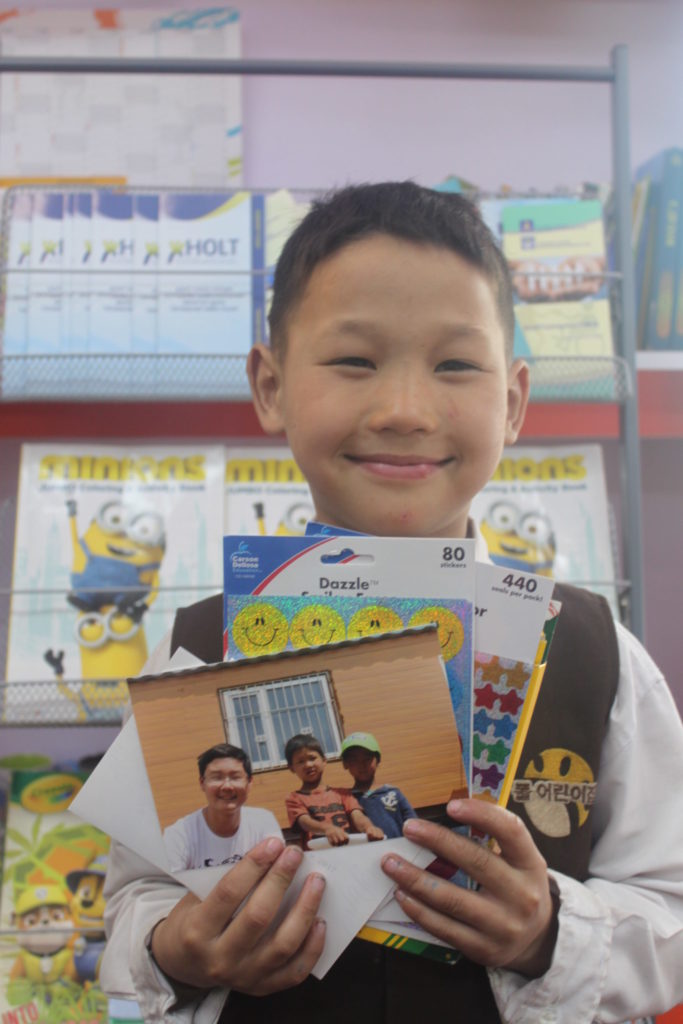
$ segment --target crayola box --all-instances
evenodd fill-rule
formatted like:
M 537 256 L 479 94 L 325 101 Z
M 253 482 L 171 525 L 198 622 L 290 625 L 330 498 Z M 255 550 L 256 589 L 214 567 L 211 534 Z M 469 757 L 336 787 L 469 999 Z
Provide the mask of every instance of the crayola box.
M 471 693 L 473 656 L 474 574 L 474 550 L 472 540 L 349 537 L 247 537 L 230 535 L 224 538 L 224 649 L 228 659 L 325 644 L 436 622 L 439 627 L 439 640 L 468 778 L 471 764 Z
M 0 1015 L 3 1021 L 39 1021 L 45 1024 L 65 1024 L 72 1021 L 86 1021 L 90 1024 L 107 1021 L 107 1000 L 98 985 L 99 962 L 104 946 L 103 910 L 104 902 L 102 895 L 109 839 L 102 831 L 73 817 L 67 807 L 86 779 L 83 772 L 39 771 L 16 771 L 12 775 L 4 853 L 2 894 L 0 913 Z

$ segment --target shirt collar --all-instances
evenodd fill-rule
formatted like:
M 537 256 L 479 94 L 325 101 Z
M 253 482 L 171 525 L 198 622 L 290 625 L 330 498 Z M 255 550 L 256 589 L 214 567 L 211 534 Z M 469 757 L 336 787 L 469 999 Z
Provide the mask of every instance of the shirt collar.
M 468 518 L 467 529 L 467 538 L 475 540 L 475 561 L 488 564 L 492 564 L 489 554 L 487 545 L 481 533 L 477 524 L 472 518 Z

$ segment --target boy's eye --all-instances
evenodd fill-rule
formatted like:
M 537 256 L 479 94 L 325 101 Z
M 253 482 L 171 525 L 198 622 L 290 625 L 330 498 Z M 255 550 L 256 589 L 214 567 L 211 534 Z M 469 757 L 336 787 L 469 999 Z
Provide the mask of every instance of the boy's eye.
M 461 372 L 467 370 L 471 370 L 475 368 L 473 364 L 461 359 L 448 359 L 441 362 L 435 367 L 435 372 L 439 373 L 448 372 Z
M 358 356 L 347 356 L 331 359 L 328 365 L 348 366 L 369 369 L 374 369 L 374 364 L 369 358 Z

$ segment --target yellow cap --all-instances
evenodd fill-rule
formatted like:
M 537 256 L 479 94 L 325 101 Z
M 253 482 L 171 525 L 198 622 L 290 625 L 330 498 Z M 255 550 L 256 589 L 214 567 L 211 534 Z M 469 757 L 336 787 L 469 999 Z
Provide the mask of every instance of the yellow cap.
M 16 900 L 14 910 L 17 915 L 21 916 L 41 906 L 69 906 L 69 902 L 64 892 L 59 886 L 48 884 L 28 887 L 24 889 Z

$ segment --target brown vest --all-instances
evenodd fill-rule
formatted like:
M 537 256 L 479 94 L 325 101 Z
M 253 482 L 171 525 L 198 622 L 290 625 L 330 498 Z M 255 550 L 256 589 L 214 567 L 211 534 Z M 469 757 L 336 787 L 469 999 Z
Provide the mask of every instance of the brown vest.
M 616 632 L 609 608 L 603 598 L 567 585 L 557 584 L 554 595 L 563 605 L 552 642 L 548 664 L 513 789 L 509 807 L 522 817 L 549 866 L 580 880 L 587 878 L 591 846 L 592 807 L 602 744 L 618 682 L 619 665 Z M 256 998 L 232 992 L 223 1016 L 226 1024 L 298 1024 L 310 1020 L 324 1020 L 326 1024 L 398 1024 L 439 1018 L 444 1014 L 453 1022 L 501 1023 L 484 969 L 463 958 L 453 967 L 355 939 L 321 982 L 310 978 L 298 987 L 268 997 Z M 222 661 L 223 606 L 220 594 L 178 611 L 172 633 L 171 652 L 181 645 L 207 663 Z

